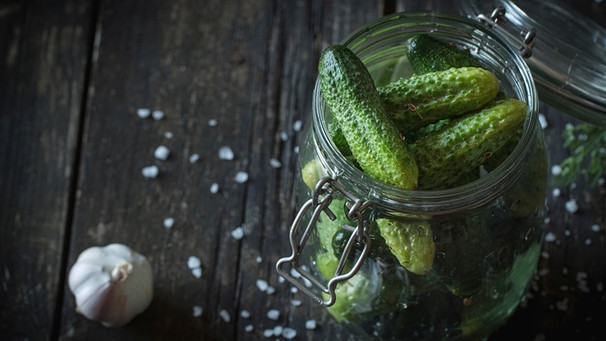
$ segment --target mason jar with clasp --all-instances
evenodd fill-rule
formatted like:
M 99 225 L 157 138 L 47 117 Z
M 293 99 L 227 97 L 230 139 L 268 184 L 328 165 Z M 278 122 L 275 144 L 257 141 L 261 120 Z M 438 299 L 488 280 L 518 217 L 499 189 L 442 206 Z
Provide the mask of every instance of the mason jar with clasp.
M 539 100 L 531 72 L 524 58 L 532 54 L 534 31 L 525 32 L 514 47 L 507 36 L 491 27 L 499 14 L 485 17 L 489 23 L 456 15 L 431 12 L 407 12 L 384 17 L 363 27 L 342 42 L 360 58 L 368 69 L 377 86 L 412 74 L 405 52 L 405 42 L 415 35 L 426 34 L 469 51 L 481 64 L 498 78 L 500 90 L 505 96 L 524 101 L 528 108 L 519 141 L 496 167 L 481 166 L 481 176 L 451 188 L 440 190 L 403 190 L 383 183 L 367 175 L 341 153 L 331 138 L 330 128 L 333 118 L 323 99 L 318 81 L 314 91 L 312 115 L 301 140 L 297 200 L 299 210 L 292 224 L 289 237 L 292 253 L 277 262 L 278 273 L 320 305 L 324 305 L 337 321 L 347 325 L 347 330 L 361 337 L 388 340 L 480 339 L 487 337 L 510 317 L 523 299 L 534 274 L 540 253 L 543 230 L 548 161 L 544 139 L 538 119 Z M 392 225 L 398 238 L 405 240 L 407 247 L 395 258 L 393 249 L 387 246 L 386 239 L 395 237 L 380 234 L 380 226 Z

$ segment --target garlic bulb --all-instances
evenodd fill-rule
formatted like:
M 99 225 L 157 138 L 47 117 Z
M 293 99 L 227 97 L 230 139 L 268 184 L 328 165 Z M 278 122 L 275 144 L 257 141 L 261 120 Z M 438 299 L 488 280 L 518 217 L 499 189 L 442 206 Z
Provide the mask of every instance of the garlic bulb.
M 153 294 L 153 279 L 151 265 L 145 257 L 122 244 L 111 244 L 104 247 L 92 247 L 87 249 L 80 254 L 69 272 L 68 285 L 75 297 L 78 311 L 89 319 L 99 321 L 104 325 L 110 327 L 116 327 L 123 326 L 148 307 L 151 302 Z

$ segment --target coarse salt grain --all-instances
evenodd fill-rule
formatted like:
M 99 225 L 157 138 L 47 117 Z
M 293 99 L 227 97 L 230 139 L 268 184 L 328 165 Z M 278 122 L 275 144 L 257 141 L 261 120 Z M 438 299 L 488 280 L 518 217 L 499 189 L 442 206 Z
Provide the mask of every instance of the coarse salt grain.
M 538 117 L 539 123 L 540 121 L 541 128 L 545 129 L 546 128 L 548 127 L 548 123 L 546 118 L 544 114 L 539 114 Z
M 600 230 L 600 226 L 598 224 L 594 224 L 591 226 L 591 230 L 595 232 L 599 232 Z
M 209 119 L 208 122 L 208 126 L 214 127 L 218 125 L 218 121 L 215 119 Z
M 291 301 L 291 305 L 296 307 L 301 306 L 302 302 L 301 300 L 296 299 L 292 299 Z
M 300 120 L 298 120 L 293 123 L 293 130 L 296 132 L 300 132 L 302 128 L 302 121 Z
M 283 329 L 283 327 L 281 326 L 275 326 L 273 329 L 273 334 L 274 336 L 278 336 L 282 335 Z
M 289 137 L 287 132 L 282 131 L 280 134 L 280 140 L 284 142 L 288 141 Z
M 273 329 L 265 329 L 263 332 L 263 336 L 267 338 L 269 338 L 273 336 L 274 336 L 274 334 Z
M 228 311 L 224 309 L 221 309 L 219 313 L 220 317 L 222 318 L 224 322 L 229 323 L 231 321 L 231 317 Z
M 312 330 L 316 328 L 316 320 L 312 320 L 314 319 L 310 320 L 307 320 L 305 323 L 305 328 L 309 330 Z
M 165 228 L 172 228 L 174 224 L 174 218 L 170 217 L 164 219 L 163 224 Z
M 267 294 L 269 295 L 273 295 L 276 291 L 276 290 L 273 286 L 269 286 L 266 291 Z
M 240 314 L 241 317 L 246 319 L 250 318 L 251 315 L 249 311 L 244 309 L 244 310 L 241 311 Z
M 267 312 L 267 317 L 272 320 L 278 320 L 280 316 L 280 314 L 279 310 L 275 309 L 272 309 Z
M 231 237 L 237 240 L 241 240 L 244 236 L 244 229 L 241 227 L 236 227 L 235 229 L 231 231 Z
M 169 149 L 165 146 L 161 145 L 157 147 L 154 152 L 154 157 L 160 160 L 166 160 L 168 157 L 170 153 Z
M 164 133 L 164 137 L 168 139 L 172 139 L 174 136 L 174 134 L 172 132 L 168 131 Z
M 263 262 L 262 261 L 262 257 L 261 256 L 257 256 L 256 258 L 256 262 L 259 263 Z
M 146 118 L 150 116 L 151 112 L 151 110 L 147 108 L 138 108 L 136 112 L 138 116 L 138 117 L 142 118 Z
M 202 274 L 202 269 L 200 268 L 195 268 L 191 270 L 193 276 L 197 278 L 201 278 Z
M 567 201 L 565 205 L 566 209 L 569 213 L 576 213 L 578 210 L 578 205 L 575 199 L 570 199 L 572 200 Z
M 269 160 L 269 163 L 272 168 L 280 168 L 282 165 L 280 161 L 274 158 L 273 158 Z
M 554 188 L 552 191 L 552 196 L 555 197 L 559 197 L 561 193 L 561 190 L 558 188 Z
M 254 326 L 251 324 L 249 324 L 245 326 L 245 329 L 244 327 L 245 332 L 249 332 L 249 333 L 253 331 L 254 331 Z
M 219 148 L 219 150 L 218 154 L 220 159 L 229 161 L 234 159 L 235 155 L 232 149 L 228 146 L 223 146 Z
M 198 317 L 202 315 L 203 311 L 203 308 L 200 306 L 194 306 L 193 309 L 193 315 L 194 317 Z
M 551 232 L 549 232 L 545 235 L 544 240 L 547 242 L 554 242 L 556 239 L 556 235 Z
M 156 120 L 161 120 L 165 115 L 163 111 L 159 110 L 154 110 L 151 114 L 153 119 Z
M 267 281 L 262 279 L 257 279 L 256 281 L 256 285 L 259 290 L 263 292 L 264 292 L 268 289 L 269 285 Z
M 151 178 L 149 179 L 155 178 L 157 177 L 159 173 L 159 169 L 157 166 L 153 165 L 151 166 L 149 166 L 142 168 L 142 175 L 146 178 Z
M 287 327 L 283 329 L 282 334 L 283 337 L 290 340 L 296 337 L 297 336 L 297 332 L 293 329 Z
M 201 267 L 201 261 L 198 257 L 194 256 L 190 256 L 188 259 L 187 264 L 190 269 L 193 269 Z
M 248 177 L 249 177 L 248 173 L 243 171 L 240 171 L 236 173 L 235 179 L 236 183 L 244 183 L 248 181 Z
M 194 163 L 197 162 L 200 158 L 199 154 L 195 153 L 190 155 L 188 160 L 189 160 L 190 163 Z
M 560 175 L 562 171 L 562 169 L 560 165 L 553 165 L 551 168 L 551 174 L 555 176 Z
M 216 183 L 212 183 L 210 187 L 210 193 L 214 194 L 218 193 L 219 189 L 219 187 L 218 183 L 214 182 Z

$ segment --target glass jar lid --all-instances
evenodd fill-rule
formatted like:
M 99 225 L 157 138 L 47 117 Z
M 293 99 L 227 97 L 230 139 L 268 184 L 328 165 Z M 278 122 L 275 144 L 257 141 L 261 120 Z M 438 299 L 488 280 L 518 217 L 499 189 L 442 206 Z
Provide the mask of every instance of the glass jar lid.
M 541 100 L 565 113 L 587 122 L 606 126 L 606 28 L 575 11 L 558 2 L 531 0 L 464 0 L 460 6 L 460 11 L 464 14 L 484 22 L 504 34 L 514 46 L 522 44 L 520 50 L 528 53 L 527 62 L 532 72 Z

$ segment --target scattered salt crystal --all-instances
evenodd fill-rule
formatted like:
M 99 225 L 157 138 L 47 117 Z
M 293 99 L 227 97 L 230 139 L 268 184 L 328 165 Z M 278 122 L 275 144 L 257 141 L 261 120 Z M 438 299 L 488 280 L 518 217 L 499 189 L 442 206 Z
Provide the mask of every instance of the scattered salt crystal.
M 187 264 L 190 269 L 200 268 L 201 266 L 201 261 L 198 257 L 194 256 L 190 256 L 188 259 Z
M 312 330 L 316 328 L 316 320 L 312 320 L 314 319 L 310 320 L 307 320 L 305 323 L 305 328 L 309 330 Z
M 246 319 L 250 318 L 251 315 L 249 311 L 244 309 L 244 310 L 241 311 L 240 314 L 241 317 Z
M 274 158 L 273 158 L 269 160 L 269 163 L 272 168 L 280 168 L 282 165 L 280 161 Z
M 291 287 L 290 291 L 292 294 L 296 294 L 298 292 L 298 288 L 296 287 Z
M 584 245 L 590 245 L 592 244 L 592 240 L 589 238 L 587 238 L 584 243 L 586 244 Z
M 603 186 L 606 182 L 606 179 L 602 177 L 603 178 L 599 178 L 598 180 L 598 184 L 599 186 Z
M 170 217 L 164 219 L 163 224 L 165 228 L 172 228 L 172 227 L 174 224 L 174 218 Z
M 263 262 L 262 261 L 262 257 L 261 256 L 257 256 L 256 258 L 256 262 L 259 263 Z
M 172 132 L 168 131 L 166 133 L 165 131 L 164 137 L 168 139 L 172 139 L 174 136 L 174 134 Z
M 275 326 L 273 329 L 273 334 L 274 336 L 278 336 L 282 335 L 283 329 L 283 327 L 279 326 Z
M 571 231 L 568 229 L 567 228 L 564 232 L 564 234 L 567 238 L 568 237 L 571 235 Z
M 218 193 L 219 189 L 219 187 L 218 183 L 214 182 L 216 183 L 212 183 L 210 187 L 210 193 L 214 194 Z
M 293 149 L 293 152 L 296 154 L 300 153 L 299 152 L 299 146 L 295 146 Z
M 585 293 L 589 293 L 590 291 L 587 285 L 587 273 L 585 272 L 578 272 L 576 276 L 577 286 L 580 291 Z
M 548 123 L 546 118 L 544 114 L 539 114 L 538 117 L 541 127 L 542 128 L 544 129 L 548 127 Z
M 284 283 L 285 281 L 284 277 L 280 276 L 278 278 L 278 282 L 280 283 Z
M 159 110 L 154 110 L 151 114 L 153 119 L 156 120 L 161 120 L 165 115 L 163 111 Z
M 549 259 L 550 257 L 549 253 L 544 251 L 541 253 L 541 257 L 545 259 Z
M 291 301 L 291 305 L 297 307 L 301 305 L 302 303 L 302 301 L 297 299 L 292 299 Z
M 194 306 L 193 309 L 193 315 L 194 317 L 198 317 L 202 315 L 203 311 L 203 308 L 200 306 Z
M 286 327 L 283 331 L 282 334 L 283 337 L 290 340 L 296 337 L 297 336 L 297 332 L 294 329 Z
M 267 312 L 267 317 L 272 320 L 278 320 L 280 316 L 280 314 L 279 310 L 275 309 L 272 309 Z
M 287 132 L 282 131 L 280 134 L 280 140 L 283 141 L 283 142 L 288 141 L 289 136 L 288 136 Z
M 150 116 L 151 112 L 151 110 L 147 108 L 140 108 L 138 109 L 137 110 L 137 115 L 141 118 L 146 118 Z
M 231 317 L 228 311 L 224 309 L 221 309 L 219 313 L 220 317 L 222 318 L 224 322 L 229 323 L 231 321 Z
M 263 336 L 267 338 L 269 338 L 273 336 L 274 336 L 274 334 L 273 329 L 265 329 L 263 332 Z
M 540 277 L 541 276 L 544 276 L 550 273 L 550 270 L 545 268 L 546 269 L 540 269 L 538 273 Z
M 591 230 L 595 232 L 599 232 L 600 230 L 600 226 L 598 224 L 594 224 L 591 226 Z
M 257 289 L 258 288 L 260 291 L 264 292 L 268 289 L 269 285 L 268 282 L 262 279 L 258 279 L 256 282 Z
M 208 121 L 208 125 L 212 127 L 213 127 L 217 126 L 218 122 L 216 119 L 209 119 Z
M 575 213 L 578 211 L 578 207 L 577 203 L 575 199 L 570 199 L 572 200 L 567 201 L 565 205 L 566 209 L 569 213 Z
M 194 163 L 198 161 L 200 157 L 199 154 L 195 153 L 189 156 L 189 161 L 190 163 Z
M 295 278 L 300 278 L 301 276 L 301 275 L 295 268 L 291 268 L 290 273 L 291 276 Z
M 564 311 L 567 310 L 568 306 L 568 299 L 564 298 L 566 299 L 564 299 L 560 301 L 556 302 L 556 305 L 557 309 Z
M 240 171 L 236 173 L 235 180 L 238 183 L 245 183 L 247 180 L 248 182 L 248 177 L 249 177 L 248 173 L 243 171 Z
M 156 158 L 160 160 L 166 160 L 168 157 L 170 153 L 169 149 L 165 146 L 161 145 L 155 149 L 154 154 L 155 158 Z
M 249 333 L 253 331 L 254 331 L 254 326 L 251 324 L 249 324 L 245 326 L 245 329 L 244 327 L 245 332 L 249 332 Z
M 545 238 L 544 238 L 546 242 L 554 242 L 556 240 L 556 236 L 552 232 L 548 232 L 545 236 Z
M 143 168 L 142 171 L 142 175 L 146 178 L 155 178 L 157 177 L 159 173 L 159 169 L 157 166 L 153 165 L 152 166 L 148 166 Z
M 273 286 L 269 286 L 266 291 L 267 294 L 269 295 L 273 295 L 276 291 L 276 290 Z
M 297 132 L 301 131 L 302 127 L 302 121 L 300 120 L 296 120 L 293 124 L 293 129 L 296 133 Z
M 219 158 L 222 160 L 233 160 L 234 158 L 234 153 L 232 149 L 228 146 L 223 146 L 219 148 Z
M 552 196 L 555 197 L 559 197 L 561 193 L 561 190 L 558 188 L 554 188 L 552 191 Z
M 201 278 L 202 274 L 202 269 L 200 268 L 195 268 L 191 270 L 194 277 L 199 278 Z
M 244 230 L 241 226 L 237 227 L 233 230 L 232 229 L 231 234 L 232 238 L 233 238 L 237 240 L 241 240 L 244 236 Z
M 562 169 L 560 165 L 553 165 L 551 168 L 551 174 L 555 176 L 560 175 L 562 171 Z

